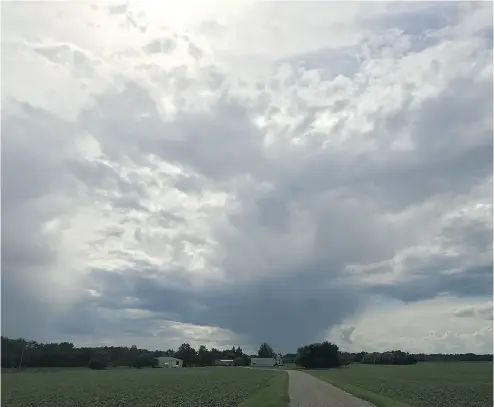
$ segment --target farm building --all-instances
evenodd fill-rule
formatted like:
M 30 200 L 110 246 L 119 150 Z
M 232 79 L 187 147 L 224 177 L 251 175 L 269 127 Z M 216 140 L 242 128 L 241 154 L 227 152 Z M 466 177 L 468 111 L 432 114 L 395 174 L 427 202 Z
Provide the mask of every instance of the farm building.
M 215 365 L 222 366 L 233 366 L 234 364 L 234 360 L 229 359 L 225 360 L 227 359 L 223 360 L 215 360 Z
M 255 357 L 251 358 L 251 366 L 278 366 L 283 365 L 283 361 L 281 355 L 276 355 L 275 357 L 269 358 L 257 358 Z
M 183 366 L 183 360 L 172 357 L 158 357 L 158 367 L 163 368 L 178 368 Z

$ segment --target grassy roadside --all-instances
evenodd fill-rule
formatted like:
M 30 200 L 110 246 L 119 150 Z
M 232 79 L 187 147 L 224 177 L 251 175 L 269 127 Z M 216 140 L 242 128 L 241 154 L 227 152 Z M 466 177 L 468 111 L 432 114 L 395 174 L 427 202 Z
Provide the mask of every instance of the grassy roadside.
M 275 374 L 266 387 L 263 388 L 248 399 L 242 402 L 238 407 L 286 407 L 289 405 L 288 384 L 288 372 L 281 371 Z
M 353 385 L 335 380 L 331 380 L 319 372 L 315 371 L 305 370 L 306 373 L 310 374 L 319 379 L 325 381 L 346 392 L 354 396 L 371 403 L 377 407 L 413 407 L 410 405 L 390 398 Z

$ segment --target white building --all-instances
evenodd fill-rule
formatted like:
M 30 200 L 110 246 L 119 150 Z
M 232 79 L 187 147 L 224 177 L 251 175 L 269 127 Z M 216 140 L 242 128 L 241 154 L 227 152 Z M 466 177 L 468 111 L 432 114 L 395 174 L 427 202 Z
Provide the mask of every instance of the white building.
M 251 366 L 267 367 L 268 366 L 278 366 L 283 365 L 283 361 L 281 355 L 276 355 L 275 357 L 269 358 L 251 358 Z
M 158 367 L 163 368 L 179 368 L 183 367 L 183 361 L 180 359 L 175 358 L 166 356 L 167 357 L 158 357 Z

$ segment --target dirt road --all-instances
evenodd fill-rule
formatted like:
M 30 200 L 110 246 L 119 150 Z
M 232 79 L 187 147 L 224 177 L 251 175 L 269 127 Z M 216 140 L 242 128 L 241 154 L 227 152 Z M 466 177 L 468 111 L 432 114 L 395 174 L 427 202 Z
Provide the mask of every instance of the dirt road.
M 289 383 L 290 407 L 371 407 L 371 404 L 346 393 L 330 384 L 320 380 L 309 374 L 300 371 L 292 370 L 288 370 L 289 376 Z

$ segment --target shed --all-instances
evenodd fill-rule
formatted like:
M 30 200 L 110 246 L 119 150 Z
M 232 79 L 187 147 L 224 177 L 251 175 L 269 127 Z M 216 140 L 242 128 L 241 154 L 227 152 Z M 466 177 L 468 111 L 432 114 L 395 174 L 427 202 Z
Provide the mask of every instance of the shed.
M 275 366 L 276 364 L 276 359 L 274 358 L 251 358 L 251 366 L 261 366 L 265 367 L 270 366 Z
M 183 361 L 180 359 L 172 357 L 166 356 L 168 357 L 158 357 L 158 367 L 163 368 L 179 368 L 183 367 Z

